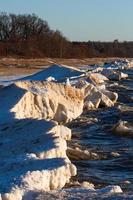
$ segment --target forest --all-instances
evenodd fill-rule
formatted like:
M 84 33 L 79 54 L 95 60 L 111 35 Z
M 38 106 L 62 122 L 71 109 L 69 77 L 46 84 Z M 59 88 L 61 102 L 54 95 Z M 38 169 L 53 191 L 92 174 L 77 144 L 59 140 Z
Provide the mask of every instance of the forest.
M 93 41 L 82 42 L 76 41 L 71 41 L 67 38 L 58 30 L 52 30 L 47 22 L 34 14 L 20 14 L 18 15 L 14 14 L 0 13 L 0 57 L 7 57 L 9 56 L 27 58 L 41 57 L 62 58 L 81 58 L 104 57 L 133 57 L 133 41 L 126 41 L 120 42 L 117 38 L 113 42 Z M 89 40 L 89 34 L 88 37 Z

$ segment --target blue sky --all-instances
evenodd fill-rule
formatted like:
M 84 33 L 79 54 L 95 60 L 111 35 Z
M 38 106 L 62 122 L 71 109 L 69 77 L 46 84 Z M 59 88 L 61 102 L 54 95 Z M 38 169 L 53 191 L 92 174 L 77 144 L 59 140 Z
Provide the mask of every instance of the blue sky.
M 133 40 L 133 0 L 0 0 L 0 11 L 4 11 L 8 13 L 34 13 L 46 20 L 49 24 L 52 29 L 59 29 L 68 39 L 72 40 L 89 41 L 87 40 L 107 41 L 111 41 L 115 39 L 119 39 L 120 41 L 127 40 Z

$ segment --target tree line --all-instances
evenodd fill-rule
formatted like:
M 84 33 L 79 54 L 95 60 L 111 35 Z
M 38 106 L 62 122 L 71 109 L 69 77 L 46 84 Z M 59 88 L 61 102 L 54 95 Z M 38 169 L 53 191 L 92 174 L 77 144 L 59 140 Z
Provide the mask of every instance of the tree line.
M 133 57 L 133 42 L 119 42 L 117 39 L 112 42 L 95 42 L 97 41 L 80 42 L 76 41 L 72 42 L 70 41 L 58 30 L 55 31 L 51 29 L 46 21 L 40 18 L 34 14 L 20 14 L 18 15 L 14 14 L 0 13 L 0 56 L 12 56 L 27 57 L 25 58 L 32 57 L 40 57 L 63 58 L 69 58 L 104 57 Z

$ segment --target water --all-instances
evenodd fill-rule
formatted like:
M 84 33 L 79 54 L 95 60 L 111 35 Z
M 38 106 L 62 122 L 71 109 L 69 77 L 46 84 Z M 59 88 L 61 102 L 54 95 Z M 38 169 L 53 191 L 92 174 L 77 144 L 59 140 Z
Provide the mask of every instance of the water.
M 70 125 L 74 136 L 73 139 L 73 143 L 78 143 L 84 148 L 88 149 L 101 155 L 101 159 L 95 160 L 85 160 L 73 161 L 76 166 L 78 170 L 78 174 L 76 179 L 80 181 L 88 181 L 94 183 L 98 189 L 99 188 L 108 185 L 120 185 L 124 192 L 129 192 L 133 191 L 133 137 L 121 136 L 116 134 L 112 131 L 112 127 L 120 120 L 128 121 L 133 126 L 133 71 L 129 70 L 130 71 L 125 72 L 129 74 L 129 78 L 118 82 L 118 86 L 108 86 L 108 89 L 117 92 L 119 95 L 118 103 L 112 108 L 101 108 L 96 111 L 91 111 L 83 115 L 77 120 Z M 113 152 L 118 153 L 115 157 Z M 96 118 L 98 121 L 92 120 Z

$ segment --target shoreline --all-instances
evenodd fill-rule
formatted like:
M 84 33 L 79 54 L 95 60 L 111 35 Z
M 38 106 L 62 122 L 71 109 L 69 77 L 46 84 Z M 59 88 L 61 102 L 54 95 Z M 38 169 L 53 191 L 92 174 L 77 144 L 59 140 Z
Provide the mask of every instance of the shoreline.
M 86 80 L 81 75 L 81 82 L 73 82 L 73 78 L 72 80 L 70 74 L 70 85 L 74 86 L 79 89 L 72 89 L 71 86 L 63 86 L 63 88 L 65 88 L 65 93 L 67 101 L 63 99 L 58 102 L 58 105 L 66 102 L 67 107 L 61 107 L 57 109 L 57 113 L 51 113 L 47 114 L 44 118 L 44 114 L 43 113 L 43 118 L 48 119 L 51 115 L 50 119 L 54 119 L 55 121 L 64 122 L 71 121 L 79 116 L 82 112 L 83 107 L 89 111 L 91 109 L 96 109 L 100 106 L 105 106 L 109 107 L 114 105 L 114 104 L 117 100 L 117 95 L 105 89 L 103 89 L 105 84 L 104 81 L 105 77 L 107 78 L 107 76 L 101 75 L 97 75 L 95 71 L 96 71 L 96 68 L 94 72 L 88 73 L 87 76 Z M 25 97 L 19 100 L 21 101 L 17 103 L 11 110 L 14 114 L 15 112 L 15 117 L 19 119 L 23 119 L 28 117 L 30 119 L 36 118 L 38 119 L 42 119 L 41 113 L 42 109 L 40 101 L 40 97 L 37 97 L 36 101 L 32 101 L 36 95 L 38 96 L 44 95 L 44 93 L 47 93 L 47 95 L 50 95 L 49 92 L 57 91 L 58 95 L 60 95 L 58 92 L 61 91 L 61 92 L 61 96 L 64 91 L 64 89 L 60 88 L 62 87 L 60 83 L 59 89 L 56 85 L 57 83 L 54 84 L 50 82 L 48 85 L 44 82 L 44 84 L 38 81 L 38 86 L 37 83 L 33 81 L 28 83 L 26 79 L 25 82 L 19 82 L 15 85 L 20 88 L 28 91 L 25 96 Z M 122 192 L 120 188 L 119 187 L 115 189 L 109 188 L 105 189 L 105 192 L 108 191 Z M 27 101 L 29 101 L 28 105 L 30 104 L 37 105 L 35 106 L 34 106 L 30 108 L 26 107 Z M 49 104 L 53 110 L 54 110 L 55 103 L 53 102 Z M 123 74 L 116 74 L 116 78 L 122 78 Z M 77 91 L 81 89 L 84 94 L 82 98 L 81 96 L 82 96 L 80 92 Z M 86 185 L 87 189 L 89 186 L 94 192 L 94 188 L 92 189 L 92 186 Z M 52 94 L 55 99 L 56 93 Z M 88 83 L 83 81 L 85 80 L 90 81 Z M 71 101 L 69 102 L 68 96 L 70 97 Z M 48 107 L 48 111 L 46 112 L 49 112 L 50 107 Z M 52 96 L 48 96 L 51 100 Z M 84 105 L 83 104 L 83 99 L 84 97 Z M 78 108 L 80 104 L 81 108 Z M 93 76 L 92 77 L 92 73 L 95 75 Z M 41 110 L 39 112 L 38 108 Z M 7 199 L 12 199 L 10 197 Z M 46 99 L 48 97 L 46 96 L 45 96 Z M 57 67 L 56 69 L 58 73 Z M 109 76 L 108 78 L 110 78 L 110 74 Z M 10 89 L 10 85 L 8 88 Z M 36 110 L 36 107 L 36 106 L 38 107 Z M 62 96 L 59 97 L 62 98 Z M 96 189 L 95 192 L 97 192 Z M 63 68 L 64 69 L 67 67 Z M 88 78 L 89 75 L 89 80 Z M 46 91 L 45 89 L 46 86 Z M 56 89 L 53 88 L 55 87 Z M 71 89 L 68 88 L 70 87 Z M 41 90 L 41 95 L 40 93 Z M 64 103 L 63 106 L 65 105 Z M 34 114 L 33 112 L 34 109 Z M 20 199 L 19 197 L 18 200 Z

